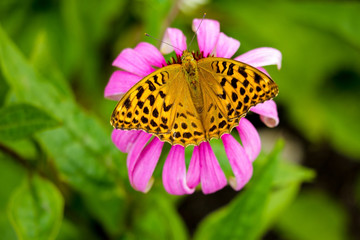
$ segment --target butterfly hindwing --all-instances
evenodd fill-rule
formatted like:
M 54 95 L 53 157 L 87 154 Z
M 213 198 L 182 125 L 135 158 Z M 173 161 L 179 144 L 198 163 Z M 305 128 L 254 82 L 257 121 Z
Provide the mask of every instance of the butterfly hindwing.
M 205 141 L 204 131 L 200 116 L 196 110 L 194 105 L 186 82 L 180 86 L 177 86 L 176 98 L 174 110 L 175 114 L 172 119 L 171 128 L 170 134 L 168 133 L 158 135 L 161 140 L 166 141 L 172 144 L 177 144 L 185 146 L 192 144 L 198 145 L 200 142 Z

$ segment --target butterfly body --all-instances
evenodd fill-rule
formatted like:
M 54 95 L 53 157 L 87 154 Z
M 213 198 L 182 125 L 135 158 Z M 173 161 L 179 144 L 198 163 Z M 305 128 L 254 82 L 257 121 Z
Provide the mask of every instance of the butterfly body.
M 223 133 L 228 133 L 239 124 L 240 119 L 245 116 L 252 106 L 275 97 L 278 93 L 278 88 L 271 78 L 257 69 L 244 63 L 229 59 L 212 57 L 195 59 L 192 53 L 184 51 L 181 60 L 181 64 L 172 64 L 159 69 L 142 79 L 129 90 L 118 103 L 111 117 L 111 123 L 115 128 L 127 130 L 140 129 L 155 135 L 161 140 L 185 146 L 192 144 L 197 145 L 204 141 L 209 141 L 213 138 L 219 138 Z
M 192 102 L 193 102 L 198 113 L 200 115 L 203 109 L 203 99 L 201 87 L 199 80 L 199 70 L 197 62 L 191 53 L 185 50 L 182 56 L 182 68 L 186 79 L 188 83 L 190 93 L 192 98 Z

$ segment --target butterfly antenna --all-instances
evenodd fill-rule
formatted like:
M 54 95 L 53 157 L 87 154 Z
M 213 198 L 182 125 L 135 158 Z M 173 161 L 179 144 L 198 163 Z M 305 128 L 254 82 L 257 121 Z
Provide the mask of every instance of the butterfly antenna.
M 177 49 L 182 52 L 182 50 L 177 47 L 174 46 L 168 43 L 156 38 L 152 36 L 147 33 L 145 33 L 145 36 L 152 38 L 160 42 L 170 46 Z
M 199 24 L 192 38 L 192 39 L 189 44 L 189 50 L 190 48 L 192 43 L 201 25 L 206 15 L 206 13 L 204 13 L 200 23 Z

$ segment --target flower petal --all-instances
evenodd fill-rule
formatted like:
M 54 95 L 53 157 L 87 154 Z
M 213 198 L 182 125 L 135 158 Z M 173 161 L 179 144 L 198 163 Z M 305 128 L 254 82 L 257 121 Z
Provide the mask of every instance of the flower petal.
M 261 48 L 257 48 L 249 51 L 235 58 L 235 60 L 243 62 L 255 67 L 260 67 L 270 65 L 277 65 L 278 69 L 280 69 L 281 65 L 282 55 L 280 51 L 276 49 L 268 47 L 263 47 Z
M 203 19 L 195 19 L 194 18 L 192 27 L 194 32 L 196 32 L 197 36 L 197 39 L 200 51 L 202 51 L 205 57 L 206 57 L 210 54 L 211 54 L 217 43 L 220 31 L 220 24 L 218 21 L 207 19 L 201 20 Z
M 149 191 L 152 185 L 153 181 L 150 181 L 151 178 L 161 154 L 162 148 L 164 143 L 155 137 L 143 150 L 138 158 L 131 174 L 133 175 L 131 176 L 132 182 L 132 186 L 139 191 L 145 192 Z
M 143 131 L 139 131 L 139 133 L 137 137 L 131 146 L 128 151 L 127 162 L 128 173 L 130 182 L 132 185 L 132 172 L 135 165 L 141 153 L 147 142 L 148 142 L 152 135 L 147 133 Z
M 190 162 L 190 163 L 187 174 L 187 185 L 191 188 L 195 188 L 200 182 L 200 177 L 201 171 L 200 167 L 199 148 L 200 147 L 196 146 L 194 148 Z
M 248 157 L 251 162 L 255 160 L 259 154 L 261 149 L 261 142 L 260 137 L 255 127 L 252 125 L 250 121 L 243 117 L 240 121 L 238 126 L 236 127 L 239 133 L 242 144 Z
M 141 131 L 133 130 L 127 131 L 129 130 L 114 129 L 111 136 L 112 140 L 115 145 L 121 152 L 126 153 L 129 151 L 132 145 L 136 139 L 140 132 Z
M 170 53 L 175 50 L 175 51 L 177 55 L 182 55 L 182 52 L 187 49 L 186 40 L 186 38 L 182 31 L 176 28 L 167 28 L 164 37 L 162 41 L 166 42 L 161 44 L 160 49 L 161 53 L 166 54 Z M 172 47 L 165 43 L 168 43 L 175 47 Z
M 279 123 L 279 119 L 278 115 L 277 108 L 275 101 L 271 99 L 263 103 L 260 103 L 250 109 L 251 111 L 256 113 L 260 115 L 260 118 L 266 126 L 271 127 L 276 127 Z
M 257 69 L 261 71 L 266 74 L 266 75 L 270 77 L 270 74 L 262 67 L 257 67 Z
M 161 53 L 156 47 L 149 43 L 145 42 L 141 42 L 133 49 L 140 54 L 150 66 L 162 67 L 166 65 L 166 63 L 165 59 Z
M 184 147 L 179 145 L 174 145 L 176 146 L 172 146 L 164 165 L 163 170 L 163 184 L 166 191 L 171 194 L 177 195 L 190 194 L 194 192 L 195 188 L 189 188 L 186 182 L 186 174 L 185 155 L 185 151 Z
M 107 98 L 113 100 L 120 100 L 123 94 L 127 92 L 130 88 L 140 80 L 142 78 L 138 76 L 128 72 L 122 71 L 117 70 L 112 74 L 108 83 L 105 88 L 104 95 Z
M 221 32 L 220 32 L 218 40 L 216 47 L 216 55 L 217 57 L 230 58 L 234 55 L 240 46 L 240 42 L 237 40 L 228 36 Z
M 243 187 L 250 179 L 252 175 L 253 170 L 251 162 L 248 157 L 243 148 L 230 134 L 224 134 L 221 138 L 224 144 L 225 151 L 229 160 L 232 170 L 235 176 L 235 179 L 231 178 L 229 180 L 229 184 L 237 191 L 243 188 Z
M 133 49 L 127 48 L 121 52 L 115 60 L 114 59 L 113 66 L 114 66 L 118 67 L 131 73 L 133 73 L 141 77 L 143 77 L 149 74 L 155 70 L 155 69 L 151 67 L 149 63 L 141 56 L 142 55 Z
M 226 186 L 227 182 L 226 178 L 217 160 L 215 155 L 212 150 L 209 142 L 204 142 L 199 145 L 199 153 L 201 172 L 201 182 L 202 190 L 204 194 L 209 194 L 217 191 L 221 189 Z

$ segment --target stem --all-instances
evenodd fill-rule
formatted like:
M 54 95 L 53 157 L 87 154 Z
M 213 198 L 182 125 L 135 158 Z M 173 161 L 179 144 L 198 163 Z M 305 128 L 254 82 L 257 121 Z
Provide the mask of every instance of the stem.
M 1 143 L 0 144 L 0 149 L 4 154 L 9 156 L 12 159 L 23 167 L 29 170 L 30 171 L 34 171 L 34 167 L 30 165 L 28 161 L 11 149 Z

